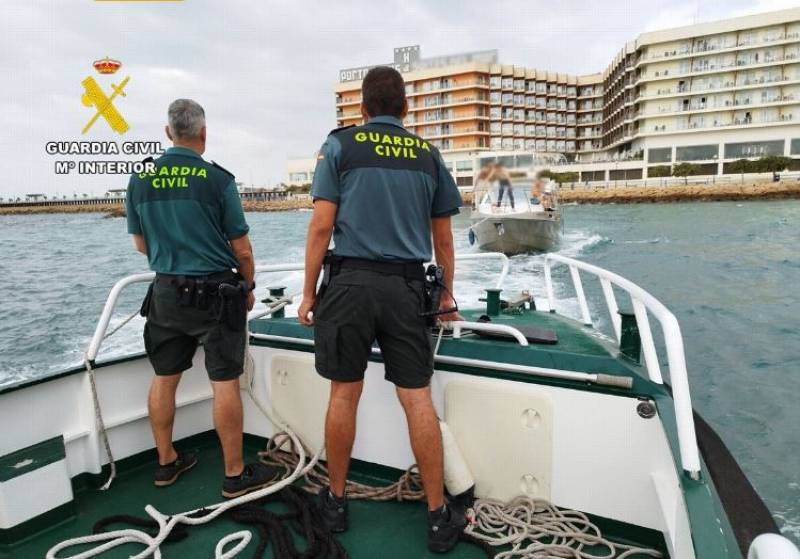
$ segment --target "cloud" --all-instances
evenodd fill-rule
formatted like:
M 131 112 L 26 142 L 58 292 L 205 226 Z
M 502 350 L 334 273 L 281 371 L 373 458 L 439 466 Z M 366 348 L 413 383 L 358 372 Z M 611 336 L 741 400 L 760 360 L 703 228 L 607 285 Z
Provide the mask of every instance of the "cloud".
M 123 3 L 5 0 L 0 28 L 0 71 L 4 76 L 0 104 L 5 126 L 0 142 L 0 158 L 6 163 L 0 197 L 33 191 L 71 193 L 75 190 L 99 192 L 126 184 L 123 176 L 85 177 L 53 174 L 53 158 L 43 151 L 48 140 L 121 140 L 101 121 L 83 138 L 79 132 L 93 112 L 81 104 L 81 79 L 93 74 L 105 90 L 129 74 L 128 95 L 114 103 L 132 126 L 124 140 L 165 140 L 163 133 L 168 103 L 178 97 L 192 97 L 203 104 L 208 115 L 209 147 L 207 154 L 247 183 L 273 184 L 285 178 L 286 157 L 312 155 L 335 124 L 334 83 L 341 68 L 391 61 L 395 46 L 420 44 L 424 56 L 497 48 L 504 63 L 575 74 L 601 72 L 623 45 L 645 30 L 691 23 L 694 17 L 715 19 L 750 9 L 744 0 L 707 3 L 667 0 L 625 0 L 613 3 L 597 0 L 542 1 L 412 0 L 377 3 L 366 0 L 338 3 L 325 1 L 253 2 L 249 0 Z M 112 79 L 95 75 L 90 62 L 107 55 L 122 61 L 124 67 Z M 755 0 L 758 11 L 779 8 L 791 2 Z

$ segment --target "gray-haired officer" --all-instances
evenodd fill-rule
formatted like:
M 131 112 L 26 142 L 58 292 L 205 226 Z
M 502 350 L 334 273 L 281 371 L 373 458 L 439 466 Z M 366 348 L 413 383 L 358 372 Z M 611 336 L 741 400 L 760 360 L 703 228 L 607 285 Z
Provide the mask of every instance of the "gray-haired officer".
M 192 366 L 192 359 L 199 343 L 204 345 L 206 369 L 212 385 L 214 397 L 213 414 L 224 456 L 225 478 L 222 489 L 223 497 L 234 497 L 262 487 L 270 481 L 272 472 L 262 464 L 243 464 L 243 415 L 238 376 L 242 375 L 246 348 L 246 317 L 254 302 L 254 260 L 246 223 L 233 175 L 221 167 L 202 158 L 206 145 L 205 112 L 197 102 L 179 98 L 169 105 L 166 133 L 174 145 L 155 161 L 155 172 L 132 175 L 128 186 L 126 204 L 128 228 L 137 250 L 146 255 L 156 277 L 142 306 L 142 313 L 146 318 L 144 337 L 146 351 L 155 372 L 148 398 L 149 417 L 157 449 L 159 465 L 155 473 L 155 486 L 168 486 L 197 463 L 197 453 L 192 451 L 177 452 L 173 445 L 172 436 L 176 404 L 175 397 L 181 374 Z
M 331 484 L 320 496 L 323 517 L 331 531 L 340 532 L 347 529 L 346 477 L 355 436 L 356 414 L 372 343 L 377 339 L 384 360 L 386 379 L 394 383 L 407 419 L 411 444 L 423 481 L 429 509 L 428 548 L 441 553 L 454 547 L 466 523 L 463 514 L 445 503 L 443 493 L 443 463 L 441 435 L 429 385 L 434 366 L 431 339 L 423 309 L 424 263 L 432 258 L 432 237 L 437 263 L 443 267 L 446 290 L 439 308 L 445 310 L 455 308 L 450 294 L 455 263 L 450 218 L 459 212 L 461 197 L 436 148 L 403 128 L 402 121 L 408 110 L 403 79 L 396 70 L 386 67 L 371 68 L 363 81 L 361 111 L 367 124 L 332 131 L 319 153 L 312 189 L 314 208 L 307 239 L 303 301 L 298 311 L 301 324 L 314 325 L 316 368 L 320 375 L 332 381 L 325 428 L 326 451 Z M 335 246 L 325 265 L 330 271 L 323 297 L 318 301 L 316 286 L 332 234 Z M 456 312 L 442 314 L 441 320 L 460 319 Z

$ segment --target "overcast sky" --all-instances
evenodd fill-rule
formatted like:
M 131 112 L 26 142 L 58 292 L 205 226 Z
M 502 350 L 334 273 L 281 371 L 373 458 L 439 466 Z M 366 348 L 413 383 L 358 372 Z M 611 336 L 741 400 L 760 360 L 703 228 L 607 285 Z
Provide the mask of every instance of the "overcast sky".
M 394 47 L 419 44 L 424 57 L 474 50 L 499 49 L 501 62 L 574 74 L 601 72 L 626 41 L 633 40 L 640 32 L 789 7 L 799 3 L 782 0 L 718 0 L 536 1 L 446 0 L 272 2 L 249 0 L 186 0 L 179 2 L 98 2 L 91 0 L 4 0 L 0 28 L 0 115 L 0 160 L 3 166 L 0 197 L 20 196 L 32 192 L 72 196 L 75 191 L 102 194 L 106 189 L 124 187 L 127 179 L 121 176 L 54 175 L 55 157 L 44 152 L 47 141 L 106 140 L 163 140 L 166 107 L 173 98 L 191 97 L 206 108 L 209 140 L 206 157 L 220 163 L 247 184 L 270 185 L 285 179 L 287 157 L 311 157 L 335 122 L 333 87 L 338 69 L 392 61 Z M 100 120 L 84 137 L 80 131 L 95 111 L 81 105 L 82 79 L 92 75 L 104 89 L 130 75 L 126 97 L 113 101 L 132 129 L 121 137 Z M 107 55 L 124 64 L 114 77 L 98 76 L 90 63 Z

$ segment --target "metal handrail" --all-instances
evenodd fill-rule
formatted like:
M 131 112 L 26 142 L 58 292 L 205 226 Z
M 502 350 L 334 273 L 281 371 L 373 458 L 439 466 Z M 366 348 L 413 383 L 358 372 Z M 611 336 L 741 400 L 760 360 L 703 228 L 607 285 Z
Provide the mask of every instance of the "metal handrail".
M 551 312 L 555 312 L 555 298 L 553 289 L 551 269 L 554 263 L 568 266 L 577 297 L 583 322 L 590 328 L 593 324 L 580 275 L 580 270 L 592 274 L 599 278 L 618 344 L 621 339 L 621 321 L 612 285 L 616 285 L 630 296 L 641 339 L 646 368 L 651 381 L 659 384 L 663 382 L 648 316 L 648 310 L 661 324 L 669 367 L 681 458 L 683 469 L 694 479 L 699 478 L 700 465 L 682 335 L 677 319 L 660 301 L 636 284 L 618 275 L 596 266 L 556 254 L 546 254 L 544 261 L 545 288 Z
M 498 334 L 506 334 L 511 336 L 522 346 L 526 347 L 529 345 L 526 337 L 518 329 L 508 325 L 481 322 L 459 321 L 452 321 L 443 323 L 444 328 L 453 330 L 452 338 L 457 339 L 461 337 L 463 329 L 474 331 L 479 331 Z
M 86 359 L 92 363 L 96 358 L 106 333 L 121 292 L 129 286 L 135 283 L 148 282 L 154 280 L 155 272 L 145 272 L 124 277 L 116 282 L 109 293 L 99 320 L 86 351 Z M 455 255 L 456 261 L 494 259 L 499 259 L 502 264 L 501 271 L 496 284 L 496 288 L 501 288 L 509 270 L 509 258 L 501 253 L 469 253 Z M 304 263 L 261 264 L 255 267 L 255 274 L 279 272 L 304 271 Z

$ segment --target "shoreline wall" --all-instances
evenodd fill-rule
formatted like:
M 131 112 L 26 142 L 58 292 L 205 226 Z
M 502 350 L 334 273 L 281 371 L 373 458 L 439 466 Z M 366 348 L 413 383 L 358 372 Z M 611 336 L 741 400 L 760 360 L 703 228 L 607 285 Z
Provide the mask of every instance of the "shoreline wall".
M 558 193 L 562 203 L 651 203 L 701 201 L 744 201 L 755 200 L 800 199 L 800 181 L 784 181 L 780 182 L 741 183 L 672 185 L 661 187 L 612 187 L 606 186 L 577 189 L 563 189 Z
M 800 181 L 787 181 L 778 182 L 742 183 L 673 185 L 661 187 L 615 187 L 608 185 L 585 188 L 562 188 L 559 192 L 561 203 L 589 203 L 593 204 L 614 203 L 651 203 L 705 201 L 740 201 L 757 200 L 800 199 Z M 96 204 L 98 205 L 4 207 L 0 204 L 0 215 L 21 215 L 71 213 L 104 213 L 108 217 L 125 217 L 125 209 L 119 204 Z M 310 198 L 294 198 L 292 199 L 265 201 L 243 201 L 244 212 L 269 212 L 307 210 L 313 208 Z M 472 205 L 472 193 L 465 193 L 463 197 L 465 205 Z

